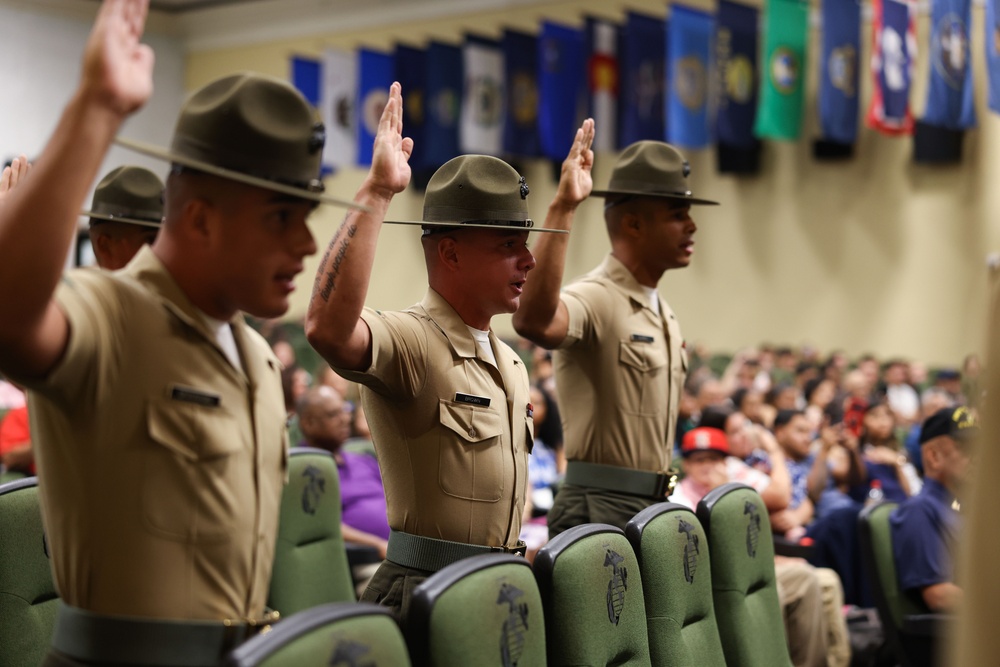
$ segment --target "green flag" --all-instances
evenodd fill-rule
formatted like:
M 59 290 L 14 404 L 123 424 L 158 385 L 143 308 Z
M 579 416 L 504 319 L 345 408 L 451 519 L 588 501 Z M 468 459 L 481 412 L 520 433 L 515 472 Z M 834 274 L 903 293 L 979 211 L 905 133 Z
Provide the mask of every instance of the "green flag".
M 801 126 L 807 41 L 807 23 L 809 3 L 802 0 L 768 0 L 766 9 L 765 30 L 765 57 L 762 67 L 760 103 L 753 132 L 760 138 L 794 140 L 799 137 Z

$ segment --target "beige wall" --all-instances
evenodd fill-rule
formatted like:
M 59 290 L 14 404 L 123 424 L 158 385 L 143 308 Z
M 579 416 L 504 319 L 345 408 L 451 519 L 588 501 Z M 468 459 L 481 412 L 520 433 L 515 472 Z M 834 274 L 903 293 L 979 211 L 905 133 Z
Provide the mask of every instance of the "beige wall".
M 981 348 L 989 281 L 985 253 L 1000 249 L 997 213 L 1000 208 L 1000 119 L 987 112 L 981 7 L 974 8 L 973 56 L 980 127 L 968 133 L 961 167 L 918 167 L 911 162 L 912 141 L 888 138 L 862 128 L 854 159 L 841 163 L 820 163 L 811 158 L 811 141 L 817 132 L 816 109 L 818 30 L 813 29 L 804 138 L 796 143 L 768 142 L 761 176 L 746 178 L 717 175 L 713 150 L 689 151 L 694 193 L 722 201 L 722 206 L 695 209 L 699 229 L 694 262 L 687 270 L 668 273 L 661 282 L 661 292 L 678 314 L 687 339 L 723 351 L 761 342 L 811 344 L 822 350 L 842 348 L 852 355 L 870 351 L 882 356 L 903 355 L 935 364 L 957 364 L 966 353 Z M 189 90 L 234 71 L 251 70 L 286 77 L 291 54 L 319 55 L 326 46 L 390 48 L 396 41 L 420 44 L 431 38 L 457 40 L 465 30 L 497 35 L 504 26 L 531 30 L 545 17 L 578 23 L 583 12 L 620 18 L 623 1 L 538 2 L 534 7 L 394 26 L 389 15 L 384 28 L 188 54 L 186 81 Z M 393 226 L 383 229 L 368 303 L 382 309 L 403 307 L 420 298 L 426 285 L 415 228 Z M 582 205 L 571 240 L 567 280 L 599 263 L 608 247 L 598 199 Z M 548 165 L 539 161 L 525 167 L 533 215 L 541 220 L 555 189 Z M 927 73 L 926 44 L 929 29 L 926 15 L 918 22 L 921 53 L 913 98 L 917 112 L 922 110 Z M 351 168 L 330 178 L 330 193 L 350 198 L 365 174 Z M 389 218 L 419 219 L 420 194 L 407 192 L 393 202 Z M 339 210 L 326 208 L 315 215 L 314 229 L 323 247 L 341 219 Z M 318 258 L 313 257 L 299 286 L 291 316 L 303 314 Z M 598 154 L 595 169 L 596 184 L 606 183 L 615 156 Z M 628 7 L 663 15 L 662 2 L 632 1 Z M 511 333 L 509 318 L 497 318 L 493 324 L 503 334 Z M 863 74 L 862 99 L 866 105 L 871 89 L 870 78 Z M 862 56 L 869 52 L 866 23 Z

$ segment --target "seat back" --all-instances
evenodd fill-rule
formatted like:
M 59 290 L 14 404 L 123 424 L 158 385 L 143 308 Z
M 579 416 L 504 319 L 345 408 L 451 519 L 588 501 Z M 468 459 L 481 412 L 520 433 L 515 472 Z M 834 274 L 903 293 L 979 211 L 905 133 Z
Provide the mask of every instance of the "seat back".
M 548 665 L 650 665 L 650 658 L 642 580 L 635 554 L 623 531 L 608 524 L 584 524 L 572 528 L 558 535 L 541 548 L 535 558 L 533 566 L 544 606 Z
M 914 637 L 904 637 L 903 630 L 905 617 L 930 613 L 930 608 L 901 591 L 896 569 L 890 522 L 890 517 L 898 503 L 884 502 L 863 509 L 858 518 L 859 537 L 863 562 L 873 589 L 873 595 L 887 641 L 900 661 L 905 665 L 923 662 L 927 656 L 913 656 Z M 924 652 L 932 645 L 924 637 Z
M 268 600 L 268 606 L 286 616 L 321 604 L 354 601 L 355 596 L 341 529 L 341 502 L 337 467 L 331 454 L 323 450 L 308 448 L 291 449 L 289 461 L 289 481 L 282 494 L 277 540 Z
M 729 483 L 712 490 L 700 501 L 696 513 L 705 530 L 711 557 L 711 568 L 714 606 L 726 663 L 731 667 L 775 667 L 791 665 L 785 634 L 775 575 L 773 542 L 768 513 L 759 494 L 749 486 L 737 483 Z
M 449 667 L 453 665 L 544 667 L 546 663 L 546 641 L 544 617 L 541 599 L 531 568 L 526 559 L 508 554 L 485 554 L 453 563 L 432 575 L 415 589 L 408 615 L 406 636 L 413 664 L 420 666 Z
M 291 616 L 278 622 L 269 632 L 255 636 L 230 653 L 224 663 L 228 667 L 316 667 L 360 665 L 367 667 L 409 667 L 410 662 L 405 643 L 398 626 L 388 610 L 377 605 L 366 603 L 333 603 L 320 606 Z
M 7 666 L 38 665 L 50 647 L 58 604 L 43 528 L 36 476 L 0 485 L 0 665 Z
M 690 509 L 675 503 L 659 503 L 639 512 L 628 524 L 625 531 L 637 557 L 643 585 L 651 659 L 653 666 L 726 666 L 714 609 L 709 545 L 702 525 Z

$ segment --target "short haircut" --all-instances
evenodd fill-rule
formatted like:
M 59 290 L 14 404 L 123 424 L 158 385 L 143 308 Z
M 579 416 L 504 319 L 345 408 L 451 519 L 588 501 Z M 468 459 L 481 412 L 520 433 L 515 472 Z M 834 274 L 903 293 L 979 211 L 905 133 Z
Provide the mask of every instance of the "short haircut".
M 725 432 L 727 419 L 736 411 L 732 408 L 724 405 L 715 405 L 706 407 L 702 412 L 697 426 L 715 428 Z
M 787 425 L 797 416 L 804 416 L 805 413 L 801 410 L 779 410 L 774 420 L 773 428 L 776 429 Z

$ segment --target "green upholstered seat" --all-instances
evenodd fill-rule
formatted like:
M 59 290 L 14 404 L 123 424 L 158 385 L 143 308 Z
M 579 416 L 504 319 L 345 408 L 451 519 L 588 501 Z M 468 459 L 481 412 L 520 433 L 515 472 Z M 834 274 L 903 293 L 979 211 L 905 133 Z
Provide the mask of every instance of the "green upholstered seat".
M 0 665 L 14 667 L 39 664 L 50 646 L 58 602 L 45 540 L 38 496 L 37 478 L 31 477 L 0 485 Z
M 291 616 L 275 624 L 269 632 L 254 637 L 230 653 L 225 662 L 226 667 L 326 667 L 331 666 L 408 667 L 410 663 L 403 637 L 395 621 L 387 609 L 368 603 L 333 603 L 320 606 Z
M 456 562 L 435 573 L 414 590 L 408 618 L 406 635 L 413 665 L 432 667 L 450 667 L 455 665 L 541 667 L 546 666 L 546 645 L 545 622 L 540 594 L 530 566 L 524 558 L 506 554 L 485 554 Z
M 714 609 L 710 552 L 704 529 L 691 509 L 675 503 L 659 503 L 639 512 L 628 524 L 625 532 L 637 556 L 643 585 L 651 659 L 653 666 L 674 667 L 726 667 Z
M 533 566 L 544 606 L 548 663 L 552 667 L 563 665 L 651 665 L 642 581 L 636 557 L 628 540 L 619 528 L 605 524 L 583 524 L 559 534 L 538 551 Z
M 338 473 L 334 459 L 329 452 L 310 448 L 293 448 L 289 454 L 289 481 L 282 494 L 278 534 L 268 600 L 268 606 L 286 616 L 319 605 L 334 602 L 352 602 L 356 599 L 341 530 L 341 504 Z
M 862 558 L 873 592 L 886 640 L 903 667 L 916 667 L 936 664 L 939 637 L 943 632 L 948 616 L 943 614 L 933 614 L 921 598 L 909 595 L 900 590 L 894 556 L 889 518 L 896 507 L 896 503 L 886 502 L 864 508 L 859 516 L 858 524 Z
M 768 513 L 759 494 L 745 484 L 729 483 L 710 491 L 700 502 L 696 513 L 704 528 L 710 552 L 714 606 L 726 663 L 730 667 L 791 667 L 776 582 L 772 536 Z

